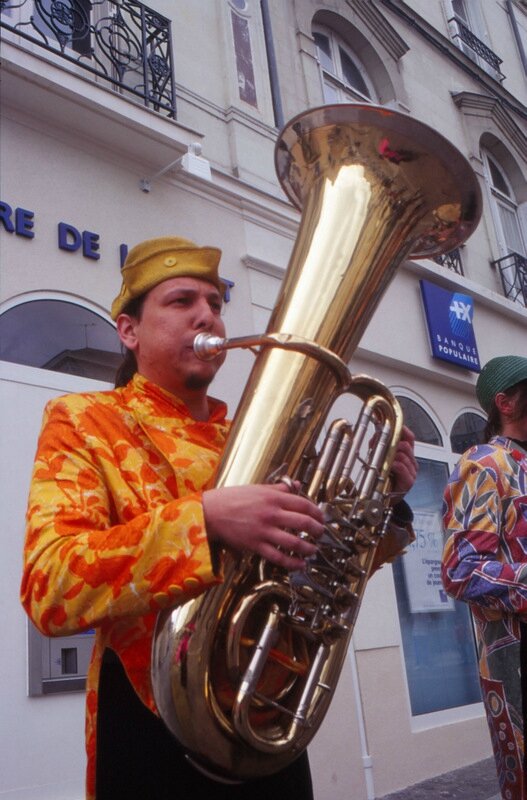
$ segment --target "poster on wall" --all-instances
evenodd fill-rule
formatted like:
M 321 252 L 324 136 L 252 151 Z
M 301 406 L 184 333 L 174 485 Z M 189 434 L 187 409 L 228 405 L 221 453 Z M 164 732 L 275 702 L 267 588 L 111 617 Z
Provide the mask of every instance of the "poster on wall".
M 407 548 L 407 552 L 402 559 L 410 609 L 410 613 L 424 613 L 448 610 L 454 610 L 454 602 L 444 591 L 441 580 L 441 560 L 443 544 L 441 517 L 438 511 L 422 511 L 414 511 L 413 527 L 416 535 L 415 541 Z

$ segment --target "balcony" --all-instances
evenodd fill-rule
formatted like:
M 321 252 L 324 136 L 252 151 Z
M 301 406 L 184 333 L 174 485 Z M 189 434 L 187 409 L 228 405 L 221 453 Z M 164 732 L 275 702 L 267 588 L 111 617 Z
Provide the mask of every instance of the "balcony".
M 436 263 L 453 271 L 460 275 L 464 274 L 462 265 L 460 249 L 457 248 L 447 253 L 437 256 L 433 259 Z
M 119 93 L 140 99 L 146 107 L 164 113 L 174 119 L 176 115 L 170 21 L 136 0 L 22 0 L 0 0 L 0 23 L 2 28 L 63 59 L 82 71 L 89 73 L 97 80 L 107 82 Z
M 501 258 L 491 262 L 491 265 L 499 270 L 505 297 L 521 304 L 527 307 L 527 257 L 521 255 L 513 252 Z
M 500 65 L 504 62 L 471 31 L 459 18 L 455 16 L 448 20 L 450 26 L 452 38 L 456 45 L 477 64 L 488 73 L 494 77 L 500 82 L 504 80 L 505 76 L 500 69 Z

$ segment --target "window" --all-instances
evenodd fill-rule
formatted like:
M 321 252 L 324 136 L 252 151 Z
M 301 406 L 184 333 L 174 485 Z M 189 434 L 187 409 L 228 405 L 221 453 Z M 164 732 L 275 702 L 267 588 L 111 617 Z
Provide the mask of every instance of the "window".
M 121 361 L 120 343 L 114 326 L 92 311 L 79 305 L 55 299 L 42 299 L 22 303 L 7 310 L 0 316 L 0 360 L 11 362 L 104 381 L 113 382 L 116 370 Z
M 414 401 L 401 395 L 398 399 L 403 411 L 405 423 L 413 432 L 417 441 L 429 444 L 442 446 L 442 441 L 441 436 L 437 427 L 429 415 Z
M 468 605 L 452 601 L 441 588 L 440 565 L 443 546 L 441 515 L 443 493 L 453 460 L 452 454 L 445 446 L 439 429 L 431 417 L 416 401 L 404 396 L 397 396 L 405 415 L 405 422 L 415 434 L 419 471 L 416 483 L 406 498 L 414 513 L 414 527 L 416 538 L 404 557 L 394 562 L 393 569 L 404 656 L 412 714 L 416 716 L 450 708 L 476 703 L 481 700 L 473 629 Z M 469 428 L 477 426 L 472 418 L 483 421 L 481 417 L 468 413 L 460 416 L 451 434 L 471 444 Z
M 527 252 L 518 214 L 518 207 L 513 190 L 504 170 L 495 158 L 488 151 L 483 151 L 484 162 L 486 167 L 486 172 L 497 231 L 496 231 L 500 248 L 501 254 L 506 255 L 513 252 L 526 256 Z
M 171 50 L 172 49 L 171 21 L 137 0 L 8 0 L 0 3 L 0 20 L 2 27 L 52 53 L 59 54 L 69 64 L 68 68 L 110 83 L 118 91 L 143 101 L 145 105 L 158 111 L 162 109 L 175 118 L 175 96 Z
M 452 39 L 457 46 L 476 64 L 497 80 L 502 81 L 504 77 L 500 70 L 501 60 L 492 50 L 489 45 L 489 37 L 485 24 L 479 0 L 445 0 L 449 28 Z
M 501 164 L 488 150 L 482 150 L 491 208 L 500 257 L 492 263 L 499 269 L 504 295 L 509 298 L 527 304 L 527 238 L 522 228 L 520 211 L 511 182 Z
M 257 100 L 250 31 L 248 18 L 238 13 L 247 11 L 247 3 L 243 0 L 231 1 L 231 20 L 238 85 L 238 90 L 240 99 L 252 106 L 257 107 Z
M 329 104 L 334 103 L 344 103 L 357 100 L 362 101 L 377 102 L 378 98 L 373 85 L 360 59 L 346 43 L 336 34 L 328 28 L 317 27 L 312 30 L 320 66 L 325 102 Z
M 485 417 L 471 412 L 467 412 L 460 415 L 453 425 L 450 436 L 450 440 L 452 452 L 460 455 L 465 452 L 468 448 L 476 444 L 480 444 L 485 441 L 484 434 L 486 423 Z
M 77 53 L 90 57 L 91 51 L 90 20 L 91 10 L 91 0 L 75 0 L 69 4 L 53 2 L 55 0 L 34 0 L 34 23 L 36 28 L 43 36 L 55 39 L 59 44 L 61 49 L 70 48 Z

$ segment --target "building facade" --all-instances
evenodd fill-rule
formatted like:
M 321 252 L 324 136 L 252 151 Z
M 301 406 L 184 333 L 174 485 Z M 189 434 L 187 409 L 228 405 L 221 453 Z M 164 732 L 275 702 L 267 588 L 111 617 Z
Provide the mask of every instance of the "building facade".
M 223 249 L 221 272 L 228 286 L 225 320 L 230 336 L 264 331 L 299 231 L 300 215 L 287 198 L 275 174 L 274 151 L 280 128 L 298 113 L 326 104 L 372 103 L 422 121 L 450 141 L 469 161 L 482 193 L 482 217 L 467 243 L 439 259 L 405 260 L 381 300 L 351 360 L 351 371 L 369 373 L 384 382 L 401 401 L 407 424 L 415 431 L 421 472 L 410 497 L 418 539 L 404 558 L 375 574 L 368 585 L 346 663 L 330 711 L 309 750 L 317 800 L 371 799 L 489 756 L 491 748 L 479 691 L 473 632 L 467 609 L 443 596 L 437 575 L 441 548 L 440 508 L 445 479 L 461 452 L 479 435 L 484 420 L 473 395 L 478 366 L 497 354 L 525 354 L 527 337 L 527 7 L 525 0 L 251 0 L 151 0 L 148 6 L 134 0 L 3 0 L 1 15 L 3 44 L 0 212 L 0 378 L 2 390 L 2 509 L 6 542 L 0 582 L 4 644 L 0 657 L 2 716 L 0 794 L 14 800 L 79 800 L 83 795 L 83 678 L 91 635 L 48 641 L 31 629 L 18 602 L 25 505 L 31 467 L 44 402 L 55 394 L 109 386 L 120 354 L 108 308 L 120 285 L 120 266 L 129 246 L 150 237 L 175 233 Z M 212 389 L 235 411 L 250 369 L 252 354 L 234 350 Z

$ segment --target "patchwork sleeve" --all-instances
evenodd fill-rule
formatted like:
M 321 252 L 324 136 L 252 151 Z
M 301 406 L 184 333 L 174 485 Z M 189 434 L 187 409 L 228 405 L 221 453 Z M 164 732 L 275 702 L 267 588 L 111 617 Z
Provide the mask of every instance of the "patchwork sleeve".
M 497 470 L 474 461 L 463 458 L 454 471 L 445 490 L 443 524 L 448 538 L 445 545 L 442 562 L 442 579 L 446 591 L 456 599 L 474 603 L 486 610 L 502 613 L 527 614 L 527 564 L 506 559 L 504 552 L 505 542 L 502 531 L 504 524 L 504 511 L 500 493 L 500 476 Z
M 113 524 L 112 500 L 95 454 L 98 444 L 85 442 L 65 404 L 52 401 L 46 409 L 34 467 L 28 506 L 21 598 L 26 611 L 37 627 L 48 636 L 70 634 L 121 617 L 143 615 L 199 594 L 219 579 L 214 576 L 204 522 L 200 492 L 195 492 L 142 513 L 121 524 Z

